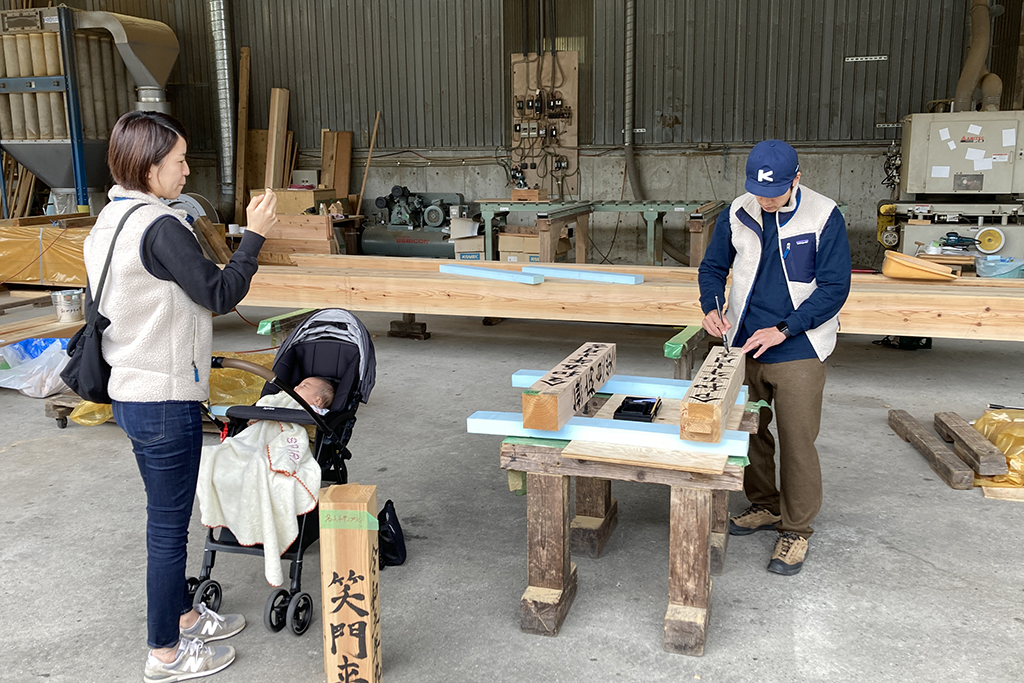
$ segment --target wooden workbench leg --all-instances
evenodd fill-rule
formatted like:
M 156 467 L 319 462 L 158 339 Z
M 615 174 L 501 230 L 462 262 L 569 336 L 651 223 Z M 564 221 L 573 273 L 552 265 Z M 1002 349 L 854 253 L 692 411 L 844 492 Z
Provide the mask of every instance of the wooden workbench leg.
M 715 576 L 722 575 L 729 537 L 728 530 L 728 503 L 729 495 L 728 491 L 712 491 L 711 529 L 709 541 L 710 565 L 710 573 Z
M 586 477 L 575 477 L 575 515 L 570 523 L 571 554 L 595 558 L 600 557 L 602 550 L 617 524 L 617 501 L 611 497 L 611 480 Z
M 589 214 L 580 214 L 576 219 L 575 246 L 575 255 L 577 264 L 584 264 L 588 262 L 589 237 Z
M 711 601 L 710 558 L 708 544 L 711 522 L 711 490 L 673 486 L 671 490 L 669 603 L 665 618 L 664 649 L 671 652 L 699 656 L 703 655 Z
M 552 221 L 548 219 L 537 219 L 537 224 L 539 239 L 539 258 L 541 263 L 553 263 L 555 260 L 561 224 L 552 225 Z
M 528 586 L 521 599 L 521 631 L 555 637 L 574 599 L 577 586 L 577 567 L 570 561 L 569 540 L 569 476 L 527 473 L 527 530 Z

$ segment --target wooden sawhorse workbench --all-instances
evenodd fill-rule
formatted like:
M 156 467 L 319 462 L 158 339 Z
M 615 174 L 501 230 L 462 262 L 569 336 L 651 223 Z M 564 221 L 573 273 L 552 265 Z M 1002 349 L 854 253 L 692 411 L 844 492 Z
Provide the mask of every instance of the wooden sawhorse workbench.
M 527 539 L 528 585 L 521 599 L 520 628 L 527 633 L 556 636 L 577 592 L 577 568 L 570 554 L 598 557 L 617 523 L 617 504 L 610 491 L 611 480 L 661 484 L 671 486 L 668 608 L 665 617 L 664 648 L 671 652 L 702 656 L 710 611 L 711 577 L 722 572 L 728 539 L 728 492 L 742 490 L 744 459 L 731 458 L 720 475 L 630 463 L 596 462 L 562 455 L 566 441 L 511 436 L 502 442 L 500 460 L 502 469 L 525 473 L 527 502 Z M 756 431 L 757 415 L 734 408 L 729 420 L 731 428 L 751 432 Z M 570 521 L 570 477 L 575 479 L 576 516 Z

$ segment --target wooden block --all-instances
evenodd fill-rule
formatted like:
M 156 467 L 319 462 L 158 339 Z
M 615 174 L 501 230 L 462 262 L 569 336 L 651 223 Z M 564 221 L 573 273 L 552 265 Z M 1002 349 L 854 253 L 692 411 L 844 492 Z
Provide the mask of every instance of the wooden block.
M 906 221 L 908 225 L 931 225 L 933 221 L 925 219 L 909 219 Z
M 321 171 L 321 183 L 325 188 L 335 190 L 337 198 L 348 196 L 350 179 L 353 132 L 349 131 L 323 131 L 321 151 L 322 158 Z
M 729 517 L 728 506 L 729 495 L 727 491 L 713 491 L 712 496 L 711 531 L 709 541 L 709 546 L 711 574 L 714 576 L 723 574 L 724 562 L 729 539 L 728 526 Z
M 542 202 L 547 201 L 548 198 L 547 191 L 543 189 L 512 189 L 511 199 L 512 201 L 535 202 Z
M 711 525 L 711 491 L 674 486 L 671 490 L 669 559 L 670 565 L 668 609 L 666 613 L 664 647 L 667 651 L 698 656 L 703 655 L 711 597 L 710 557 L 708 543 Z
M 267 239 L 264 244 L 261 252 L 284 254 L 295 253 L 329 254 L 333 253 L 337 253 L 337 247 L 332 240 L 306 240 L 284 239 Z
M 574 477 L 575 515 L 570 523 L 570 542 L 571 554 L 598 558 L 617 524 L 617 501 L 611 497 L 611 480 L 585 477 Z
M 320 492 L 320 549 L 324 667 L 329 680 L 364 680 L 370 683 L 379 683 L 381 679 L 381 653 L 378 532 L 376 487 L 353 484 L 324 487 Z
M 723 423 L 744 381 L 745 365 L 745 355 L 736 349 L 727 352 L 724 347 L 715 347 L 708 355 L 695 377 L 681 404 L 680 423 L 680 439 L 712 443 L 721 441 L 724 428 Z
M 890 410 L 888 414 L 888 422 L 893 431 L 905 441 L 909 441 L 928 461 L 933 471 L 953 489 L 971 489 L 974 485 L 974 472 L 934 435 L 904 410 Z
M 215 254 L 218 262 L 222 264 L 228 263 L 231 259 L 232 253 L 226 243 L 222 233 L 217 230 L 206 216 L 200 216 L 193 223 L 195 229 L 202 234 L 208 244 Z
M 269 131 L 264 129 L 249 129 L 246 136 L 245 177 L 245 196 L 249 197 L 249 191 L 253 189 L 265 189 L 265 176 Z M 243 220 L 238 222 L 244 223 L 244 216 L 240 216 Z
M 560 590 L 528 586 L 522 595 L 520 609 L 520 629 L 524 632 L 537 635 L 556 636 L 574 600 L 578 581 L 576 564 L 572 563 L 567 587 Z
M 246 179 L 246 161 L 249 112 L 249 96 L 251 51 L 249 47 L 241 47 L 238 76 L 238 110 L 236 134 L 236 173 L 235 196 L 235 223 L 245 224 L 245 208 L 247 204 Z
M 563 449 L 563 453 L 567 456 L 582 460 L 606 462 L 607 463 L 713 474 L 723 474 L 728 458 L 726 454 L 711 454 L 698 452 L 672 451 L 648 447 L 581 441 L 573 440 Z
M 544 635 L 556 635 L 575 595 L 576 587 L 576 569 L 570 560 L 569 537 L 569 478 L 565 476 L 528 473 L 527 478 L 527 553 L 528 587 L 521 600 L 521 629 L 526 632 Z
M 277 188 L 283 185 L 283 175 L 285 159 L 287 152 L 287 126 L 289 99 L 289 90 L 279 88 L 272 88 L 270 104 L 269 131 L 264 179 L 264 187 Z
M 946 440 L 954 443 L 954 452 L 976 472 L 983 476 L 1005 475 L 1009 472 L 1006 456 L 993 444 L 956 413 L 948 412 L 939 412 L 934 415 L 935 430 Z
M 300 240 L 328 240 L 334 238 L 333 223 L 329 216 L 313 215 L 288 215 L 279 213 L 277 224 L 266 234 L 267 239 Z
M 257 258 L 259 265 L 280 266 L 287 266 L 291 267 L 296 265 L 292 259 L 290 254 L 284 253 L 274 253 L 268 252 L 264 249 L 259 254 Z
M 582 345 L 550 371 L 534 383 L 522 394 L 523 426 L 527 428 L 554 431 L 560 430 L 615 373 L 616 359 L 616 345 L 612 344 L 588 342 Z
M 1016 487 L 1003 487 L 983 486 L 982 489 L 985 498 L 1017 501 L 1024 502 L 1024 488 Z

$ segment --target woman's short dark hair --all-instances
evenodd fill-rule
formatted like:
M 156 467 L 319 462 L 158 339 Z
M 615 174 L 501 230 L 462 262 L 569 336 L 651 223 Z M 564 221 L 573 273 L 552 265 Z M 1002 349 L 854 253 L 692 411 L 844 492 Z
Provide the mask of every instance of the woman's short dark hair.
M 132 111 L 121 116 L 110 134 L 108 152 L 108 163 L 111 174 L 115 182 L 126 189 L 144 192 L 149 192 L 148 174 L 152 166 L 160 164 L 178 142 L 179 137 L 187 139 L 187 134 L 182 124 L 170 115 L 153 111 Z

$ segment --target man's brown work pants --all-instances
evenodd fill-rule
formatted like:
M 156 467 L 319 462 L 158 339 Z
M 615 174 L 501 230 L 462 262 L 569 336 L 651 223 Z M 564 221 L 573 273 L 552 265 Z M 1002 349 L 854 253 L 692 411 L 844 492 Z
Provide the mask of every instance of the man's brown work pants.
M 771 404 L 774 411 L 761 407 L 758 432 L 750 437 L 749 463 L 744 475 L 744 490 L 750 502 L 765 507 L 782 518 L 776 528 L 781 532 L 792 532 L 807 538 L 814 532 L 810 525 L 821 507 L 822 497 L 821 473 L 818 456 L 814 443 L 819 432 L 826 371 L 824 364 L 815 358 L 769 364 L 761 363 L 748 355 L 745 369 L 750 401 L 757 402 L 763 400 Z M 779 438 L 779 473 L 780 487 L 776 485 L 775 440 L 769 429 L 773 411 Z

